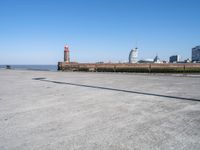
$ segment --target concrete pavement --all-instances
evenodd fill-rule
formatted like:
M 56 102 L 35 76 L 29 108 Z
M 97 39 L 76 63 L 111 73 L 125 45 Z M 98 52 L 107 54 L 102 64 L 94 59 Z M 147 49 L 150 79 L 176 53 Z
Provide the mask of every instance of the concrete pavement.
M 196 76 L 194 77 L 155 75 L 140 74 L 108 73 L 91 73 L 69 72 L 53 72 L 31 71 L 7 70 L 0 70 L 0 149 L 5 150 L 50 149 L 65 149 L 92 150 L 96 149 L 115 150 L 150 149 L 154 150 L 159 149 L 165 150 L 176 149 L 200 150 L 200 77 Z

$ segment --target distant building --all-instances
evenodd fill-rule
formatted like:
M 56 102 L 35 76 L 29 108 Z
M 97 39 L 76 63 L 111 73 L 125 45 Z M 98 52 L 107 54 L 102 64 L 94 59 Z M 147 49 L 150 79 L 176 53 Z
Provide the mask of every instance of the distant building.
M 165 63 L 169 63 L 165 60 L 163 60 L 162 63 L 167 64 Z
M 188 63 L 192 62 L 190 61 L 192 60 L 188 58 L 183 62 Z
M 97 64 L 104 64 L 104 62 L 102 61 L 98 62 L 95 63 Z
M 138 52 L 138 48 L 136 46 L 136 48 L 131 50 L 129 56 L 129 63 L 137 63 Z
M 200 46 L 195 46 L 197 47 L 192 48 L 192 62 L 200 62 Z
M 159 58 L 157 54 L 153 61 L 155 63 L 161 63 L 160 59 Z
M 170 56 L 169 61 L 171 63 L 175 63 L 180 61 L 180 56 L 178 55 L 172 55 L 174 56 Z
M 144 60 L 139 60 L 138 63 L 153 63 L 153 59 L 142 59 Z

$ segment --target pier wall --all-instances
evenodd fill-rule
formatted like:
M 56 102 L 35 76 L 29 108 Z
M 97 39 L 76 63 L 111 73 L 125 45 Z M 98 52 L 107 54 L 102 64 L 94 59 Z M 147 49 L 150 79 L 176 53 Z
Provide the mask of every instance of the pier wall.
M 187 73 L 194 72 L 200 73 L 200 64 L 196 63 L 190 63 L 172 64 L 154 64 L 150 63 L 146 64 L 141 64 L 117 63 L 106 63 L 102 64 L 86 63 L 72 63 L 58 62 L 58 70 L 67 71 L 85 71 L 104 72 L 141 72 L 158 73 L 156 72 L 165 73 L 182 73 L 186 72 Z

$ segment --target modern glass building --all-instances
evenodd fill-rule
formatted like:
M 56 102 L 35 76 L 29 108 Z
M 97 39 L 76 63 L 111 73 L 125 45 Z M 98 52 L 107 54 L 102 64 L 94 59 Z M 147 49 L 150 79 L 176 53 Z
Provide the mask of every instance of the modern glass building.
M 180 56 L 178 55 L 172 55 L 174 56 L 170 56 L 169 61 L 170 63 L 179 62 L 180 60 Z
M 195 46 L 197 47 L 192 48 L 192 62 L 196 62 L 194 61 L 199 62 L 200 62 L 200 46 Z

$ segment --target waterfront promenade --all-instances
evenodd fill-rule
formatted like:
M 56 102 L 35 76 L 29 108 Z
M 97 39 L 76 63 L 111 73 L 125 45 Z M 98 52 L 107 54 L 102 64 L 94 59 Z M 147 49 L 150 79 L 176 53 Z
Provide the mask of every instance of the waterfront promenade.
M 36 150 L 51 149 L 64 150 L 62 149 L 73 150 L 134 150 L 132 149 L 153 150 L 180 150 L 184 149 L 193 150 L 200 150 L 200 75 L 185 76 L 179 75 L 160 75 L 116 73 L 75 72 L 59 72 L 37 71 L 3 70 L 0 71 L 0 149 L 3 150 Z

